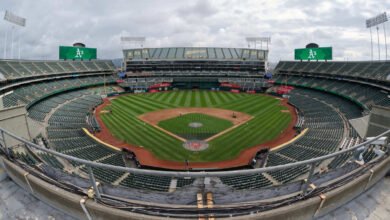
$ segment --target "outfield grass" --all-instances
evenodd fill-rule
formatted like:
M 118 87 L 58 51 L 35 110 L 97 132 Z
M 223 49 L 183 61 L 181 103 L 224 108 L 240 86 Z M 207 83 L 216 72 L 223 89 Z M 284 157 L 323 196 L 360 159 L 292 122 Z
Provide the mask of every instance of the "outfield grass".
M 173 118 L 158 122 L 158 126 L 179 136 L 189 140 L 203 140 L 208 138 L 234 125 L 231 121 L 230 121 L 199 113 L 191 113 L 187 114 Z M 191 127 L 190 128 L 189 124 L 194 122 L 201 123 L 203 126 L 197 128 Z
M 244 94 L 237 94 L 226 92 L 216 92 L 203 90 L 195 91 L 187 90 L 189 91 L 176 91 L 160 93 L 144 94 L 122 96 L 112 101 L 112 114 L 101 114 L 102 120 L 116 138 L 120 139 L 132 144 L 141 146 L 149 150 L 157 157 L 161 159 L 175 161 L 183 161 L 187 159 L 200 162 L 219 161 L 231 159 L 238 156 L 242 150 L 271 140 L 277 137 L 283 129 L 287 127 L 292 118 L 290 114 L 281 112 L 287 108 L 280 105 L 280 101 L 274 98 L 268 96 Z M 209 148 L 200 152 L 191 152 L 182 147 L 182 142 L 147 124 L 137 118 L 138 115 L 161 109 L 175 108 L 178 107 L 209 107 L 220 108 L 243 112 L 255 117 L 248 122 L 212 140 L 209 144 Z

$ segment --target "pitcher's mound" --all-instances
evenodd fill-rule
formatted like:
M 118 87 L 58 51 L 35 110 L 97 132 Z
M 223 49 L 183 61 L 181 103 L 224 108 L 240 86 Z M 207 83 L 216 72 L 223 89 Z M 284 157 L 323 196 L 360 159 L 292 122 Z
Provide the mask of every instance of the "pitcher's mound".
M 190 122 L 188 126 L 192 128 L 199 128 L 203 126 L 203 124 L 199 122 L 191 122 L 191 124 Z

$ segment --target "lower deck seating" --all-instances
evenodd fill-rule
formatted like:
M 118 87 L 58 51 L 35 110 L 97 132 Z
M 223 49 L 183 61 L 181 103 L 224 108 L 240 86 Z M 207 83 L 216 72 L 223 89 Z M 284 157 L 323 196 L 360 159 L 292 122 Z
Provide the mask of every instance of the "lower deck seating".
M 97 95 L 87 95 L 76 97 L 71 101 L 63 105 L 52 114 L 49 120 L 49 126 L 47 129 L 49 142 L 50 146 L 60 152 L 80 158 L 118 166 L 126 166 L 120 153 L 108 149 L 94 142 L 84 134 L 81 128 L 87 126 L 86 116 L 94 106 L 100 104 L 101 100 Z M 120 182 L 120 185 L 137 188 L 164 191 L 168 191 L 168 189 L 172 178 L 158 177 L 143 175 L 128 174 L 130 175 Z M 100 168 L 94 168 L 92 169 L 97 180 L 106 183 L 113 183 L 123 176 L 124 172 L 113 171 Z M 183 180 L 178 178 L 179 187 L 191 184 L 193 180 Z M 88 172 L 87 167 L 81 166 L 81 171 Z M 79 166 L 75 162 L 74 165 Z
M 273 166 L 292 162 L 305 160 L 325 155 L 336 151 L 343 139 L 345 129 L 344 124 L 348 124 L 347 118 L 361 117 L 361 109 L 356 105 L 351 103 L 347 100 L 344 101 L 347 107 L 339 107 L 344 104 L 342 99 L 336 96 L 321 92 L 295 88 L 290 94 L 289 101 L 299 108 L 305 118 L 302 128 L 308 128 L 309 130 L 305 135 L 295 142 L 279 150 L 270 152 L 266 166 Z M 276 172 L 269 173 L 273 178 L 282 183 L 291 181 L 308 171 L 307 167 L 290 168 L 287 174 Z

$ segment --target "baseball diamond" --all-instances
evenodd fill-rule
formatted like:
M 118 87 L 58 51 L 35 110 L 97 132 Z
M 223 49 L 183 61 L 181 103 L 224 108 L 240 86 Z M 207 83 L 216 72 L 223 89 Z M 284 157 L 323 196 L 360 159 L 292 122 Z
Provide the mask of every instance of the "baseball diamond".
M 212 136 L 234 125 L 232 122 L 203 114 L 195 113 L 190 113 L 188 114 L 180 115 L 180 116 L 162 121 L 160 121 L 157 125 L 180 136 L 186 139 L 191 140 L 202 140 Z
M 246 94 L 236 94 L 232 93 L 200 90 L 191 90 L 189 91 L 176 91 L 160 93 L 129 95 L 112 99 L 109 106 L 101 111 L 109 109 L 112 113 L 108 114 L 100 113 L 100 117 L 109 131 L 114 137 L 131 145 L 141 146 L 145 149 L 150 150 L 157 158 L 170 161 L 182 161 L 186 159 L 195 162 L 213 162 L 234 159 L 244 150 L 273 140 L 281 135 L 291 122 L 294 112 L 290 112 L 286 106 L 282 105 L 280 100 L 270 96 Z M 218 108 L 228 110 L 228 116 L 233 120 L 238 120 L 241 116 L 235 117 L 241 112 L 249 116 L 247 121 L 208 142 L 209 147 L 205 150 L 194 155 L 183 147 L 183 140 L 176 138 L 153 125 L 137 118 L 145 113 L 184 107 L 206 108 L 201 112 L 207 112 L 207 108 Z M 156 125 L 185 139 L 203 140 L 231 127 L 234 123 L 218 118 L 203 114 L 194 113 L 181 115 L 177 117 L 161 121 Z M 193 129 L 187 125 L 191 122 L 199 122 L 203 124 L 202 128 Z

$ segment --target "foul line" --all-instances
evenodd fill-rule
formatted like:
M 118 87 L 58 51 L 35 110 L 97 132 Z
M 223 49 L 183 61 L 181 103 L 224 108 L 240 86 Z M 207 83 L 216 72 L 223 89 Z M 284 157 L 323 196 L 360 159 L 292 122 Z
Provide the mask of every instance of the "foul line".
M 183 142 L 186 142 L 187 140 L 169 131 L 162 128 L 147 121 L 142 118 L 138 117 L 137 118 L 145 123 L 147 123 L 149 125 L 153 126 L 153 127 L 158 129 L 165 133 L 166 133 L 171 136 Z
M 112 145 L 109 144 L 99 139 L 93 135 L 87 130 L 89 129 L 83 128 L 82 129 L 86 135 L 87 135 L 95 141 L 109 148 L 110 148 L 115 151 L 121 151 L 121 149 Z
M 286 142 L 282 144 L 274 147 L 269 151 L 274 151 L 282 148 L 296 141 L 306 134 L 309 129 L 307 128 L 305 129 L 298 135 L 292 139 L 287 142 Z
M 245 123 L 247 123 L 255 117 L 251 116 L 247 121 L 243 121 L 229 128 L 224 130 L 213 136 L 212 136 L 205 140 L 204 141 L 208 142 L 228 132 Z

